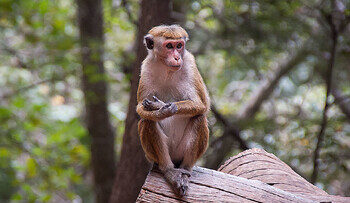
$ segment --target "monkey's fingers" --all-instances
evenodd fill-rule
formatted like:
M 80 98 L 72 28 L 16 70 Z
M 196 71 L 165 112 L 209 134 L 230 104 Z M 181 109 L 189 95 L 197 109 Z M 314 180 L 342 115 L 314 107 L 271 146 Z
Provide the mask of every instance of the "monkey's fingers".
M 168 108 L 170 108 L 170 112 L 173 114 L 175 114 L 178 110 L 178 109 L 175 103 L 171 103 L 170 107 Z
M 161 106 L 163 106 L 167 104 L 155 96 L 153 96 L 154 102 L 161 104 Z
M 167 108 L 171 106 L 172 103 L 168 103 L 162 108 Z
M 147 100 L 149 99 L 144 99 L 143 104 L 143 105 L 147 105 L 150 104 L 151 101 Z
M 169 103 L 167 104 L 160 109 L 159 110 L 160 114 L 164 115 L 165 117 L 169 117 L 175 115 L 178 110 L 177 106 L 173 103 Z
M 153 96 L 154 101 L 157 102 L 161 102 L 161 100 L 160 100 L 155 96 Z
M 151 101 L 150 101 L 147 99 L 145 99 L 142 103 L 142 104 L 146 110 L 150 111 L 151 109 Z

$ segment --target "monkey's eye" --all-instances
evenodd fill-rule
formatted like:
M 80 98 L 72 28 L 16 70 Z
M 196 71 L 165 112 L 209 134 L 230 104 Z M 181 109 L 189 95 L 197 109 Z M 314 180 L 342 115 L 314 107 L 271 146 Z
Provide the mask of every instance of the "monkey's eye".
M 170 43 L 166 44 L 166 46 L 168 49 L 172 49 L 173 47 L 174 46 Z
M 181 49 L 182 47 L 182 43 L 178 43 L 177 45 L 177 49 Z

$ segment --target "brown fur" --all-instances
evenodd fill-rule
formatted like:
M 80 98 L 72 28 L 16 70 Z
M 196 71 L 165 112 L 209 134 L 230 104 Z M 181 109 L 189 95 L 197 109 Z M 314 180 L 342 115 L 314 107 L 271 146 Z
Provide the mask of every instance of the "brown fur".
M 146 158 L 151 162 L 162 163 L 170 160 L 170 157 L 163 156 L 163 154 L 169 154 L 168 150 L 165 144 L 164 143 L 166 142 L 164 134 L 157 130 L 156 123 L 156 122 L 150 120 L 142 119 L 141 119 L 138 124 L 138 128 L 140 135 L 142 146 L 144 150 L 148 152 L 147 154 L 146 152 Z M 146 136 L 148 135 L 153 135 L 151 136 Z
M 210 102 L 208 94 L 205 85 L 196 65 L 195 60 L 192 54 L 185 50 L 182 57 L 184 62 L 181 68 L 176 71 L 173 71 L 159 59 L 159 52 L 158 47 L 162 44 L 161 39 L 154 38 L 154 49 L 150 50 L 148 56 L 144 61 L 141 68 L 141 76 L 137 96 L 138 105 L 136 110 L 142 119 L 139 122 L 138 129 L 142 146 L 148 160 L 157 163 L 164 176 L 180 195 L 184 195 L 188 187 L 188 177 L 189 173 L 196 162 L 203 154 L 206 150 L 208 145 L 209 133 L 206 115 L 209 110 Z M 148 33 L 156 37 L 161 37 L 173 39 L 183 38 L 188 39 L 188 34 L 184 29 L 177 25 L 168 26 L 162 25 L 151 29 Z M 159 100 L 153 99 L 155 95 Z M 180 169 L 174 168 L 175 164 Z
M 162 25 L 154 27 L 147 33 L 152 35 L 155 37 L 164 37 L 170 39 L 188 38 L 188 35 L 186 31 L 181 27 L 177 25 L 165 26 L 167 25 Z

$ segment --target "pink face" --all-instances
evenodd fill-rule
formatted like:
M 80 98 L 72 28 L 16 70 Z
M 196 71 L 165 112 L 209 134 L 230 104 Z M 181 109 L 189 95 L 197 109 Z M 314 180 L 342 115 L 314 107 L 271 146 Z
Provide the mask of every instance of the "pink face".
M 179 40 L 167 40 L 164 42 L 163 42 L 162 46 L 164 57 L 164 63 L 173 70 L 178 70 L 182 67 L 183 63 L 183 57 L 185 41 L 181 39 Z

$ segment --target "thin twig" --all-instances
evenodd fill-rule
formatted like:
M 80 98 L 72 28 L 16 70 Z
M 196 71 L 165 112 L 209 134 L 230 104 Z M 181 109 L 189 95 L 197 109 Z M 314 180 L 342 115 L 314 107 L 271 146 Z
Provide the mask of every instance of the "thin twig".
M 138 26 L 138 22 L 133 18 L 132 13 L 129 6 L 129 2 L 126 0 L 122 0 L 121 3 L 121 4 L 124 8 L 128 17 L 130 22 L 134 24 L 136 26 Z
M 320 130 L 317 137 L 317 143 L 314 154 L 313 161 L 313 172 L 310 181 L 313 185 L 317 180 L 319 168 L 319 162 L 320 150 L 322 146 L 322 143 L 327 125 L 327 113 L 330 106 L 329 97 L 331 93 L 332 78 L 333 70 L 335 59 L 337 44 L 338 35 L 338 31 L 334 23 L 334 19 L 333 15 L 328 15 L 327 20 L 331 30 L 332 45 L 331 46 L 331 55 L 326 73 L 326 89 L 325 106 L 323 112 L 323 116 L 321 124 Z
M 266 75 L 273 75 L 261 83 L 260 87 L 255 90 L 251 95 L 246 104 L 238 111 L 237 116 L 237 120 L 244 121 L 253 117 L 259 110 L 264 101 L 266 101 L 272 93 L 278 84 L 282 77 L 289 73 L 292 69 L 296 67 L 306 59 L 309 53 L 308 44 L 309 46 L 309 40 L 306 40 L 303 46 L 297 51 L 291 54 L 288 60 L 283 60 L 278 66 L 275 70 L 273 70 L 271 74 Z
M 249 149 L 248 145 L 245 140 L 243 140 L 240 136 L 240 129 L 236 127 L 236 125 L 228 121 L 217 109 L 213 103 L 211 106 L 211 110 L 216 119 L 224 125 L 224 129 L 225 133 L 223 134 L 231 135 L 235 140 L 239 142 L 241 151 L 242 150 L 246 150 Z M 226 136 L 224 135 L 220 137 L 212 142 L 212 145 L 216 145 L 214 144 L 220 141 Z
M 3 94 L 4 95 L 0 95 L 0 99 L 6 99 L 13 96 L 14 95 L 16 95 L 22 92 L 33 88 L 37 86 L 38 85 L 49 82 L 53 82 L 61 80 L 63 80 L 68 73 L 67 73 L 62 77 L 53 77 L 51 78 L 38 81 L 31 84 L 14 90 Z M 22 58 L 19 54 L 18 51 L 10 47 L 3 43 L 1 43 L 1 49 L 5 51 L 9 54 L 16 58 L 19 64 L 19 67 L 29 70 L 34 70 L 34 68 L 24 62 Z
M 25 69 L 30 70 L 29 66 L 27 65 L 19 54 L 16 50 L 10 47 L 3 43 L 1 43 L 1 49 L 8 53 L 9 54 L 13 56 L 17 59 L 18 65 L 21 68 Z
M 52 82 L 60 79 L 52 78 L 51 78 L 49 79 L 45 79 L 34 83 L 27 86 L 22 87 L 10 92 L 4 94 L 0 96 L 0 99 L 6 99 L 13 96 L 14 95 L 20 94 L 19 93 L 33 88 L 37 86 L 38 85 L 49 82 Z

